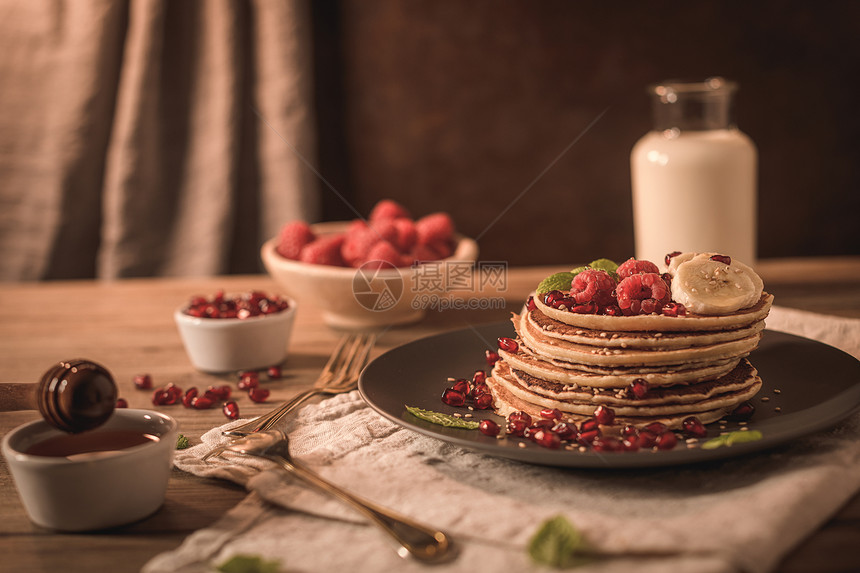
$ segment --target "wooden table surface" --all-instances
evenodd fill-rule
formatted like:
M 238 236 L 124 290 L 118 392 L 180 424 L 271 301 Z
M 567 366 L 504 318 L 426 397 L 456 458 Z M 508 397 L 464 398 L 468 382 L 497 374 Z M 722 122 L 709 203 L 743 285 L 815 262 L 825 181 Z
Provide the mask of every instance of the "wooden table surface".
M 236 381 L 230 376 L 216 376 L 195 372 L 188 361 L 172 319 L 172 311 L 194 294 L 211 294 L 220 289 L 235 292 L 258 289 L 274 292 L 278 289 L 266 275 L 191 279 L 141 279 L 110 282 L 82 281 L 13 284 L 0 284 L 0 382 L 36 382 L 49 366 L 61 359 L 85 357 L 106 365 L 113 373 L 121 393 L 132 407 L 152 408 L 150 393 L 134 389 L 133 375 L 149 372 L 158 386 L 172 382 L 184 388 Z M 27 519 L 4 460 L 0 464 L 0 570 L 22 572 L 137 571 L 154 555 L 177 547 L 187 535 L 214 522 L 246 495 L 243 489 L 231 483 L 204 479 L 174 469 L 164 505 L 156 514 L 137 523 L 104 531 L 79 534 L 60 534 L 35 526 Z M 757 267 L 778 305 L 843 316 L 860 317 L 860 258 L 764 260 Z M 341 334 L 324 325 L 315 309 L 300 308 L 282 381 L 265 383 L 273 391 L 268 404 L 252 404 L 245 398 L 239 400 L 243 418 L 261 413 L 311 384 Z M 786 557 L 777 570 L 781 572 L 860 570 L 860 494 Z M 373 355 L 411 340 L 442 331 L 502 320 L 522 304 L 528 292 L 545 276 L 560 269 L 545 267 L 509 269 L 503 295 L 507 307 L 493 310 L 430 311 L 422 323 L 388 330 L 381 339 Z M 203 432 L 226 421 L 219 410 L 198 411 L 170 405 L 160 409 L 179 420 L 182 432 L 195 444 Z M 35 411 L 0 412 L 0 435 L 39 416 Z

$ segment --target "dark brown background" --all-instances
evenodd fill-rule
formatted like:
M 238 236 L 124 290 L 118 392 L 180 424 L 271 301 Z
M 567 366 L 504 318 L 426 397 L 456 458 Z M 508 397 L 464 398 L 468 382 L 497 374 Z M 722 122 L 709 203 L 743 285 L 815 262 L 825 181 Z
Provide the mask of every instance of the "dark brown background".
M 451 211 L 461 232 L 480 239 L 482 260 L 506 260 L 513 264 L 579 263 L 601 255 L 621 260 L 633 254 L 629 153 L 636 140 L 650 128 L 650 105 L 644 86 L 668 78 L 701 78 L 719 74 L 741 83 L 737 104 L 738 125 L 758 144 L 760 162 L 759 257 L 860 254 L 860 162 L 858 94 L 851 86 L 860 71 L 857 37 L 860 30 L 860 2 L 798 3 L 787 2 L 675 3 L 492 2 L 485 0 L 466 2 L 328 0 L 314 3 L 316 78 L 320 137 L 319 168 L 330 184 L 365 213 L 380 197 L 396 198 L 418 215 L 437 210 Z M 335 194 L 323 185 L 326 219 L 351 218 L 353 214 Z M 685 216 L 666 204 L 666 217 Z M 603 114 L 583 136 L 584 129 Z

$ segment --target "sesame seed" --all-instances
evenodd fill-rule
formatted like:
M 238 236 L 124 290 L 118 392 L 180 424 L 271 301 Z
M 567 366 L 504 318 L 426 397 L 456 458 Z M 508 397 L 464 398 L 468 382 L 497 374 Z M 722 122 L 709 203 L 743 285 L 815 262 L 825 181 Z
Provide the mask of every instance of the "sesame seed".
M 453 415 L 453 416 L 458 418 L 462 417 L 462 414 L 458 412 L 455 412 Z
M 765 396 L 761 398 L 762 403 L 763 402 L 767 402 L 771 399 L 769 397 Z
M 749 428 L 745 426 L 740 428 L 740 431 L 748 431 L 749 429 Z
M 773 389 L 773 393 L 776 394 L 780 394 L 782 390 L 774 388 L 776 389 Z
M 781 412 L 781 407 L 775 407 L 774 410 L 776 412 Z
M 474 416 L 471 414 L 466 414 L 465 413 L 464 418 L 471 418 Z
M 518 447 L 523 448 L 527 447 L 525 446 L 527 445 L 523 442 L 518 442 Z

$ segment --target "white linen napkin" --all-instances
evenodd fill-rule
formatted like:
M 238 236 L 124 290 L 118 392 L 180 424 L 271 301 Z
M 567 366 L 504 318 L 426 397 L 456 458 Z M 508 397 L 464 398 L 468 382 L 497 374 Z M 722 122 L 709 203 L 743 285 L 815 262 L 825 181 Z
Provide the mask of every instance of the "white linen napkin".
M 293 454 L 330 480 L 366 498 L 451 534 L 460 551 L 455 561 L 433 567 L 433 571 L 520 571 L 547 570 L 531 562 L 525 546 L 542 522 L 561 513 L 585 535 L 591 546 L 614 555 L 580 567 L 578 571 L 597 572 L 634 571 L 767 572 L 795 545 L 824 522 L 860 488 L 860 415 L 834 428 L 762 454 L 697 465 L 645 470 L 573 470 L 529 465 L 472 452 L 402 428 L 373 412 L 354 391 L 304 408 L 286 426 Z M 214 571 L 214 566 L 239 553 L 280 560 L 283 571 L 428 571 L 428 566 L 397 557 L 387 537 L 350 508 L 295 482 L 267 462 L 245 457 L 205 463 L 199 457 L 223 439 L 218 427 L 203 435 L 201 444 L 176 453 L 176 467 L 194 474 L 228 479 L 245 485 L 251 494 L 214 525 L 190 535 L 178 549 L 156 556 L 144 568 L 145 573 Z M 820 339 L 860 358 L 860 319 L 843 319 L 775 307 L 767 320 L 768 328 Z

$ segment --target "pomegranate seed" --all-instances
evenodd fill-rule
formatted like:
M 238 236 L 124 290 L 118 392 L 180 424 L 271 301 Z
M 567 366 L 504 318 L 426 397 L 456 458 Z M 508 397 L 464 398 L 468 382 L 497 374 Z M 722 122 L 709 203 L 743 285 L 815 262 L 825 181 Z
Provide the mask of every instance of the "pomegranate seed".
M 471 397 L 475 398 L 474 397 L 480 394 L 489 394 L 490 392 L 489 386 L 486 384 L 476 384 L 472 389 L 471 393 Z
M 668 273 L 663 273 L 660 275 L 669 290 L 671 291 L 672 275 Z
M 120 398 L 117 399 L 115 406 L 117 408 L 128 408 L 128 403 L 126 399 L 120 397 Z
M 683 304 L 672 302 L 665 304 L 661 309 L 661 313 L 666 316 L 674 317 L 685 316 L 687 311 L 686 312 L 686 308 Z
M 745 421 L 751 418 L 755 411 L 755 406 L 749 402 L 746 402 L 736 407 L 729 415 L 728 418 L 733 421 Z
M 596 452 L 617 452 L 622 451 L 623 447 L 621 441 L 614 437 L 610 436 L 599 436 L 592 441 L 591 445 Z
M 665 255 L 665 263 L 667 267 L 671 264 L 671 259 L 683 253 L 679 252 L 681 251 L 674 251 Z
M 472 390 L 470 383 L 464 379 L 459 379 L 454 382 L 451 388 L 456 391 L 461 393 L 465 395 L 469 395 Z
M 527 302 L 527 308 L 529 311 L 533 311 L 537 309 L 533 296 L 529 296 Z
M 653 422 L 647 425 L 643 428 L 656 436 L 664 434 L 669 429 L 664 423 L 660 422 Z
M 519 412 L 514 412 L 509 415 L 508 418 L 509 421 L 522 421 L 526 426 L 530 426 L 532 423 L 532 417 L 527 413 L 523 411 L 517 411 Z
M 485 351 L 485 358 L 487 363 L 490 367 L 494 366 L 496 362 L 501 358 L 496 352 L 489 350 Z
M 188 408 L 192 407 L 193 401 L 198 395 L 198 391 L 196 387 L 192 387 L 187 390 L 184 395 L 182 399 L 182 405 Z
M 472 379 L 472 383 L 476 385 L 485 384 L 487 376 L 485 370 L 477 370 L 473 375 Z
M 546 429 L 540 429 L 535 432 L 532 438 L 538 445 L 551 449 L 558 449 L 561 444 L 561 440 L 559 436 L 550 430 Z
M 206 392 L 207 394 L 211 392 L 217 400 L 227 400 L 231 395 L 231 390 L 230 386 L 226 385 L 222 385 L 217 387 L 209 386 Z
M 610 425 L 614 422 L 615 418 L 615 413 L 613 409 L 603 405 L 599 405 L 594 412 L 594 417 L 600 425 Z
M 191 406 L 195 409 L 207 409 L 211 408 L 213 404 L 212 400 L 204 396 L 198 396 L 191 401 Z
M 555 433 L 559 435 L 562 440 L 567 440 L 571 439 L 575 437 L 577 432 L 575 426 L 566 422 L 558 422 L 550 429 Z
M 518 350 L 518 346 L 517 342 L 513 339 L 508 337 L 498 337 L 498 344 L 499 348 L 508 352 L 513 353 Z
M 483 410 L 491 408 L 493 405 L 493 398 L 491 394 L 487 393 L 482 393 L 475 396 L 474 401 L 474 407 L 477 409 Z
M 270 394 L 270 391 L 267 389 L 257 387 L 259 388 L 252 388 L 249 392 L 249 397 L 253 402 L 257 403 L 261 403 L 266 401 Z
M 622 439 L 621 443 L 624 451 L 633 452 L 640 450 L 640 439 L 638 435 L 632 435 Z
M 684 433 L 689 437 L 703 438 L 707 435 L 707 431 L 705 427 L 699 419 L 693 416 L 683 419 L 682 425 Z
M 541 417 L 550 420 L 557 420 L 562 417 L 562 413 L 560 410 L 552 408 L 544 408 L 539 413 Z
M 447 388 L 443 391 L 442 398 L 442 402 L 450 406 L 454 406 L 456 407 L 465 405 L 465 395 L 451 388 Z
M 276 366 L 270 366 L 267 371 L 267 376 L 271 379 L 280 379 L 282 376 L 282 370 L 280 366 L 274 365 Z
M 656 437 L 656 445 L 659 450 L 667 450 L 672 449 L 676 446 L 677 442 L 677 437 L 674 432 L 668 432 L 668 431 Z
M 175 404 L 181 400 L 182 390 L 170 384 L 167 387 L 156 390 L 153 394 L 152 400 L 153 404 L 158 406 L 171 405 Z
M 555 302 L 560 299 L 567 297 L 562 291 L 556 290 L 552 290 L 544 295 L 544 303 L 546 306 L 555 307 Z
M 629 388 L 631 392 L 636 398 L 641 399 L 645 397 L 648 393 L 650 389 L 650 384 L 643 378 L 638 378 L 633 380 L 630 384 Z
M 235 420 L 239 418 L 239 407 L 235 401 L 230 400 L 224 403 L 222 407 L 222 411 L 226 417 L 232 420 Z
M 535 420 L 531 426 L 532 429 L 551 429 L 555 425 L 555 421 L 549 419 L 542 418 Z
M 621 434 L 623 438 L 627 438 L 635 436 L 638 436 L 639 432 L 635 426 L 631 424 L 626 424 L 622 430 Z
M 718 262 L 720 262 L 727 265 L 731 265 L 732 260 L 730 256 L 725 255 L 721 255 L 717 254 L 719 255 L 714 255 L 710 257 L 710 260 Z
M 616 305 L 609 305 L 600 310 L 602 314 L 608 316 L 622 316 L 623 314 L 622 310 Z
M 256 372 L 244 372 L 241 376 L 240 380 L 237 385 L 239 389 L 247 391 L 251 389 L 259 386 L 259 374 Z
M 136 388 L 143 390 L 148 390 L 153 388 L 153 382 L 151 376 L 148 374 L 140 374 L 133 377 L 133 382 Z
M 524 421 L 520 420 L 508 420 L 507 425 L 507 433 L 516 436 L 523 436 L 528 426 Z
M 570 310 L 575 313 L 580 314 L 596 314 L 598 310 L 598 305 L 593 301 L 591 301 L 586 303 L 573 306 Z
M 498 435 L 501 430 L 499 425 L 495 422 L 486 418 L 479 423 L 479 430 L 485 435 L 493 437 Z
M 656 445 L 657 439 L 657 435 L 650 431 L 642 429 L 639 433 L 638 438 L 640 447 L 645 448 L 650 448 Z
M 599 429 L 599 422 L 593 418 L 589 418 L 581 423 L 580 430 L 583 432 Z
M 589 446 L 595 439 L 601 435 L 601 431 L 598 429 L 591 429 L 593 430 L 581 431 L 580 432 L 575 440 L 582 445 Z
M 554 298 L 552 304 L 552 308 L 560 310 L 570 310 L 574 308 L 577 304 L 575 299 L 571 297 L 565 296 Z

